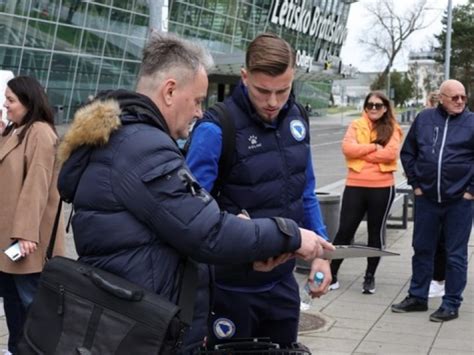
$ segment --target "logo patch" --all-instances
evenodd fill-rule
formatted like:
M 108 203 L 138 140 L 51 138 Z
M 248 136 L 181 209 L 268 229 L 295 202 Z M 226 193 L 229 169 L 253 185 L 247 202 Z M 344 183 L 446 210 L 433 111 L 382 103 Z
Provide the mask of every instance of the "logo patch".
M 227 339 L 232 337 L 235 333 L 236 328 L 234 323 L 230 320 L 225 318 L 218 318 L 218 319 L 214 321 L 213 328 L 214 333 L 217 338 L 220 339 Z
M 258 137 L 255 135 L 251 135 L 248 138 L 249 143 L 250 141 L 250 145 L 248 147 L 249 150 L 255 149 L 261 147 L 262 145 L 262 144 L 258 142 Z
M 302 121 L 298 120 L 294 120 L 290 122 L 290 130 L 292 135 L 295 139 L 297 141 L 301 141 L 305 139 L 306 135 L 306 129 Z

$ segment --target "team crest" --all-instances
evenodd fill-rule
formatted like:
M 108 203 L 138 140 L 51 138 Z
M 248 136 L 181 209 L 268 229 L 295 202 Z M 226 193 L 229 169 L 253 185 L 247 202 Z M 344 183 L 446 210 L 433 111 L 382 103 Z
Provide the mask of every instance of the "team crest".
M 218 319 L 214 321 L 213 328 L 214 333 L 217 338 L 220 339 L 227 339 L 232 337 L 235 333 L 236 328 L 234 323 L 229 319 L 225 318 L 218 318 Z
M 290 122 L 290 130 L 292 135 L 295 139 L 297 141 L 301 141 L 305 139 L 306 135 L 306 129 L 302 121 L 298 120 L 294 120 Z

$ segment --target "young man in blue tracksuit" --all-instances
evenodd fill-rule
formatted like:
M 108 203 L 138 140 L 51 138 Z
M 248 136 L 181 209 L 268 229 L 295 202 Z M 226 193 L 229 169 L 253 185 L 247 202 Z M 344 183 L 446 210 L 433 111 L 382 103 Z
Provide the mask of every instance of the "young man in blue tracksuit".
M 413 187 L 415 198 L 413 245 L 414 253 L 412 260 L 412 277 L 407 297 L 400 303 L 392 305 L 392 311 L 399 313 L 428 310 L 428 295 L 431 278 L 433 274 L 433 261 L 441 230 L 444 238 L 446 256 L 445 291 L 440 308 L 430 315 L 430 320 L 436 322 L 448 321 L 458 317 L 458 310 L 463 299 L 462 294 L 467 281 L 468 243 L 472 227 L 472 203 L 474 192 L 474 115 L 466 107 L 466 95 L 464 86 L 457 80 L 446 80 L 440 87 L 440 103 L 437 108 L 433 108 L 422 111 L 415 120 L 407 136 L 401 152 L 401 159 L 409 184 Z
M 292 85 L 295 69 L 295 52 L 287 42 L 275 35 L 267 33 L 258 36 L 250 43 L 246 55 L 246 65 L 241 72 L 241 82 L 224 102 L 228 117 L 235 128 L 235 148 L 232 155 L 231 167 L 225 176 L 219 176 L 219 162 L 223 141 L 223 133 L 215 111 L 209 110 L 195 126 L 187 157 L 189 167 L 201 185 L 213 193 L 221 209 L 236 214 L 243 210 L 247 211 L 252 218 L 278 216 L 292 219 L 327 240 L 327 233 L 321 215 L 319 204 L 315 194 L 315 183 L 310 150 L 309 124 L 296 104 L 292 92 Z M 214 315 L 211 320 L 211 341 L 217 342 L 222 339 L 249 337 L 270 337 L 272 341 L 285 345 L 296 341 L 299 316 L 300 301 L 297 283 L 293 275 L 294 259 L 290 253 L 283 257 L 269 260 L 265 263 L 254 263 L 253 267 L 246 265 L 218 266 L 215 271 L 216 283 L 214 302 Z M 315 298 L 325 293 L 331 280 L 329 261 L 316 258 L 311 265 L 310 280 L 317 271 L 322 271 L 326 277 L 320 286 L 312 284 L 312 294 Z M 271 272 L 260 272 L 271 268 Z

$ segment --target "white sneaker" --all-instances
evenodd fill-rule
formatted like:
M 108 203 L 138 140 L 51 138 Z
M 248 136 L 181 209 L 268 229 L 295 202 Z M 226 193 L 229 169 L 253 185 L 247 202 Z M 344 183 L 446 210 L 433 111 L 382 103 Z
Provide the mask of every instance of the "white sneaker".
M 438 281 L 432 280 L 430 284 L 429 294 L 428 296 L 429 298 L 440 297 L 444 296 L 445 292 L 445 286 L 444 282 L 440 282 Z
M 14 355 L 10 352 L 8 351 L 10 350 L 5 349 L 1 349 L 3 350 L 0 350 L 2 355 Z
M 311 308 L 310 305 L 310 304 L 304 302 L 300 302 L 300 311 L 307 311 Z
M 336 282 L 329 285 L 328 290 L 336 290 L 340 288 L 340 285 L 338 281 L 336 281 Z

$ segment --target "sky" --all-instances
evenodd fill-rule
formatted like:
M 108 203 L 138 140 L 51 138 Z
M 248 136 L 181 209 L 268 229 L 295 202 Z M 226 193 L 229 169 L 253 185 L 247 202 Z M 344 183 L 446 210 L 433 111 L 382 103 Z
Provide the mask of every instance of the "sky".
M 358 42 L 363 35 L 368 25 L 365 20 L 368 14 L 365 5 L 377 0 L 360 0 L 351 5 L 347 26 L 348 30 L 348 35 L 341 51 L 341 56 L 343 64 L 347 65 L 351 64 L 362 72 L 381 71 L 385 66 L 387 62 L 379 58 L 371 58 L 371 54 L 361 46 Z M 426 28 L 414 33 L 408 39 L 406 44 L 395 60 L 394 68 L 400 71 L 407 70 L 408 57 L 410 50 L 415 51 L 429 48 L 431 43 L 436 45 L 437 41 L 433 36 L 442 32 L 442 20 L 444 12 L 447 8 L 448 4 L 448 0 L 428 0 L 427 7 L 430 9 L 426 12 L 425 19 Z M 396 11 L 402 14 L 416 0 L 393 0 L 396 4 Z M 452 0 L 453 8 L 457 5 L 466 4 L 468 0 Z

